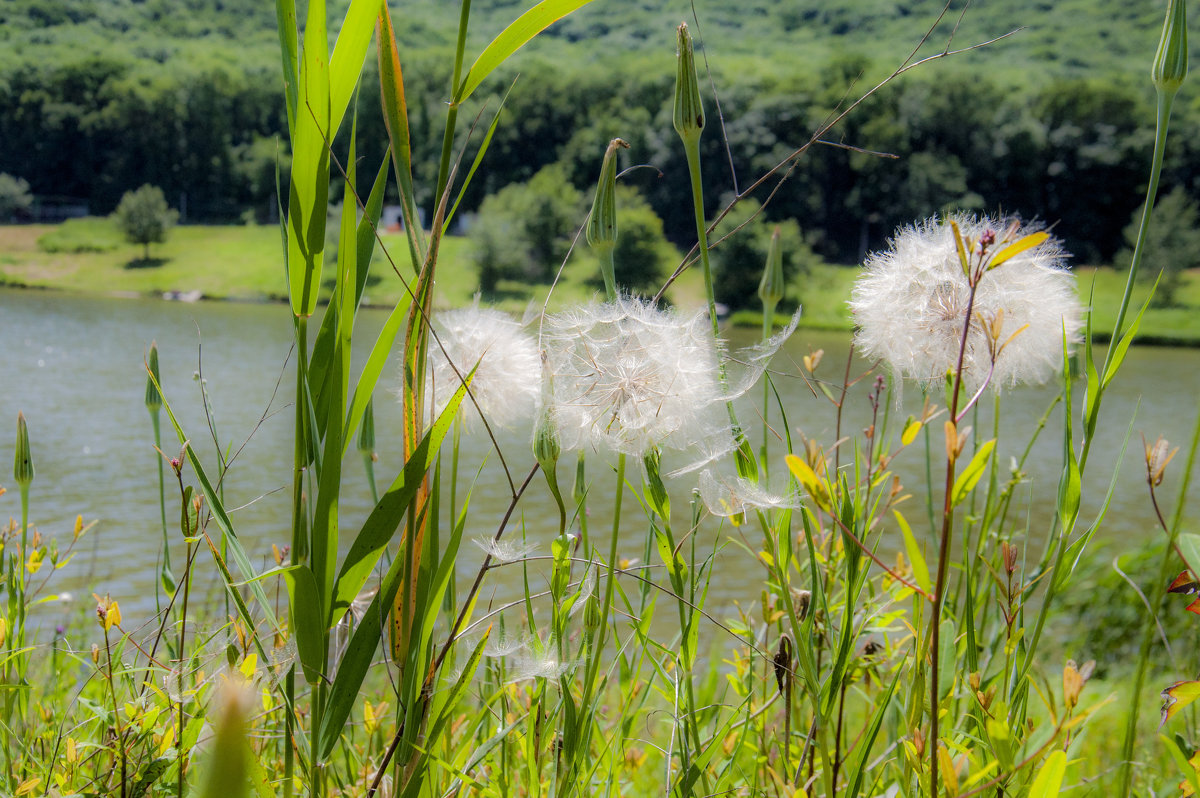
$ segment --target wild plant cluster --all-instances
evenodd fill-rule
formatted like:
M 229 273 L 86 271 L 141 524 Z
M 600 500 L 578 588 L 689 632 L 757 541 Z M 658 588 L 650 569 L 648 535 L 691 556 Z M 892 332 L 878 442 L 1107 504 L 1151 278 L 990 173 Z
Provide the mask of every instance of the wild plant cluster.
M 295 353 L 291 542 L 265 573 L 252 564 L 223 500 L 220 476 L 209 473 L 160 388 L 156 350 L 150 350 L 146 399 L 163 459 L 159 473 L 164 537 L 177 527 L 187 543 L 184 562 L 162 560 L 165 606 L 150 628 L 123 618 L 118 600 L 96 596 L 97 643 L 87 652 L 35 641 L 25 616 L 40 594 L 34 578 L 63 559 L 29 524 L 28 491 L 34 476 L 30 439 L 22 417 L 14 473 L 22 511 L 4 535 L 3 790 L 16 795 L 272 795 L 511 796 L 515 795 L 1048 796 L 1066 792 L 1142 795 L 1200 792 L 1195 680 L 1165 686 L 1160 738 L 1141 729 L 1155 625 L 1147 621 L 1135 682 L 1107 698 L 1086 687 L 1093 664 L 1049 659 L 1046 625 L 1104 517 L 1109 497 L 1083 502 L 1095 433 L 1105 396 L 1139 327 L 1125 294 L 1113 343 L 1100 361 L 1062 249 L 1048 231 L 1007 217 L 938 216 L 898 232 L 886 251 L 868 257 L 853 297 L 857 350 L 875 363 L 864 372 L 811 355 L 789 372 L 773 357 L 797 327 L 775 323 L 786 290 L 777 246 L 764 263 L 762 343 L 735 353 L 720 341 L 698 150 L 708 122 L 688 26 L 679 26 L 674 124 L 688 163 L 697 242 L 683 268 L 703 271 L 707 308 L 675 308 L 627 293 L 616 279 L 618 138 L 604 152 L 592 209 L 579 232 L 602 262 L 603 300 L 518 321 L 485 307 L 435 311 L 439 244 L 502 116 L 497 111 L 470 165 L 459 158 L 458 109 L 492 71 L 541 30 L 587 0 L 545 0 L 521 16 L 466 66 L 464 41 L 471 3 L 464 2 L 431 227 L 418 224 L 401 59 L 387 7 L 353 0 L 330 53 L 324 2 L 310 2 L 301 40 L 293 3 L 277 2 L 293 159 L 283 228 Z M 409 251 L 385 254 L 411 290 L 372 342 L 355 342 L 355 325 L 387 187 L 399 191 Z M 1183 496 L 1168 520 L 1157 495 L 1174 452 L 1164 441 L 1146 446 L 1146 481 L 1166 538 L 1160 581 L 1145 587 L 1152 616 L 1170 592 L 1195 592 L 1200 536 L 1181 532 Z M 509 494 L 472 581 L 456 569 L 476 508 L 464 439 L 488 441 Z M 373 30 L 391 155 L 374 178 L 358 175 L 353 105 Z M 1170 2 L 1152 77 L 1161 103 L 1148 197 L 1155 197 L 1171 102 L 1187 71 L 1183 2 Z M 373 399 L 391 380 L 397 346 L 405 464 L 384 486 L 375 483 Z M 997 455 L 1004 395 L 1050 379 L 1061 388 L 1007 465 Z M 1038 436 L 1061 433 L 1061 474 L 1045 530 L 1032 528 L 1026 460 Z M 706 604 L 710 584 L 734 546 L 750 551 L 759 570 L 743 575 L 751 601 L 726 618 Z M 779 379 L 801 379 L 827 401 L 836 433 L 817 440 L 774 388 Z M 331 173 L 345 178 L 333 298 L 318 304 Z M 361 525 L 348 525 L 340 504 L 352 447 L 365 463 L 375 506 Z M 192 581 L 209 568 L 219 572 L 227 624 L 194 618 Z M 494 432 L 500 427 L 527 428 L 536 465 L 514 474 Z M 503 607 L 480 600 L 500 568 L 522 570 L 523 595 Z M 836 119 L 743 193 L 770 192 Z M 1116 701 L 1125 715 L 1124 734 L 1090 733 L 1100 708 Z M 865 429 L 849 430 L 842 413 L 865 386 L 872 416 Z M 923 463 L 927 484 L 903 484 L 892 465 L 901 457 Z M 552 521 L 523 512 L 530 495 L 547 490 L 558 513 Z M 329 142 L 349 123 L 349 152 L 335 153 Z M 181 449 L 158 440 L 162 412 Z M 1197 443 L 1192 440 L 1181 480 L 1187 486 Z M 57 675 L 85 672 L 78 687 Z

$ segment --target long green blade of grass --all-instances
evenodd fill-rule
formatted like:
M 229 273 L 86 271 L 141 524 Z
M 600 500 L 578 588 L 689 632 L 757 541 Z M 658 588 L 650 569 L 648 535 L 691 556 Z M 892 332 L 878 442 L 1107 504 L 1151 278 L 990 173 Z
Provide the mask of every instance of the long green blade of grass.
M 336 582 L 334 603 L 334 622 L 360 591 L 423 482 L 425 475 L 434 462 L 441 444 L 449 430 L 467 389 L 465 383 L 452 397 L 446 408 L 425 436 L 405 466 L 368 517 L 346 556 Z M 469 385 L 471 376 L 466 378 Z
M 550 25 L 592 1 L 590 0 L 545 0 L 526 12 L 502 31 L 483 51 L 468 71 L 461 88 L 457 93 L 455 101 L 461 103 L 497 68 L 512 55 Z
M 330 111 L 328 52 L 324 0 L 310 0 L 299 73 L 299 97 L 293 134 L 293 152 L 288 211 L 288 267 L 290 300 L 294 316 L 310 317 L 316 309 L 319 277 L 324 247 L 329 178 L 328 142 L 331 138 L 329 125 Z
M 357 84 L 372 35 L 380 3 L 379 0 L 352 0 L 343 22 L 329 62 L 330 130 L 335 131 L 339 128 Z

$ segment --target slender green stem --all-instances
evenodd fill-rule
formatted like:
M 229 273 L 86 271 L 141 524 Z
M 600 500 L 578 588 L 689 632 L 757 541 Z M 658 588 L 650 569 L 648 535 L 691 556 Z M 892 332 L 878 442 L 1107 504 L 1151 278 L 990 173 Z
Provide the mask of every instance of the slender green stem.
M 710 320 L 714 338 L 719 338 L 720 330 L 717 312 L 704 209 L 702 180 L 699 151 L 700 131 L 694 131 L 681 136 L 689 169 L 694 214 L 698 240 L 697 244 L 701 261 Z M 751 445 L 745 438 L 732 401 L 726 403 L 734 441 L 738 444 L 736 461 L 739 475 L 745 478 L 757 478 L 757 469 Z M 718 358 L 718 374 L 722 388 L 727 387 L 727 374 L 725 360 Z
M 930 725 L 931 729 L 928 746 L 930 754 L 930 797 L 936 798 L 937 794 L 939 764 L 937 750 L 939 739 L 939 705 L 940 623 L 949 557 L 950 539 L 954 521 L 954 507 L 952 501 L 953 486 L 956 474 L 956 455 L 948 454 L 946 468 L 941 536 L 939 541 L 937 570 L 931 617 L 930 640 Z M 970 284 L 964 324 L 950 401 L 949 418 L 952 424 L 957 418 L 959 397 L 961 393 L 965 352 L 971 324 L 978 281 L 974 278 Z M 957 425 L 954 423 L 954 434 L 957 435 Z
M 1179 494 L 1170 527 L 1166 530 L 1168 537 L 1157 578 L 1152 587 L 1152 597 L 1149 606 L 1151 616 L 1144 625 L 1131 697 L 1128 703 L 1119 774 L 1119 795 L 1128 795 L 1132 784 L 1132 771 L 1133 755 L 1141 706 L 1141 698 L 1150 659 L 1149 655 L 1157 628 L 1155 620 L 1165 598 L 1175 557 L 1176 547 L 1197 450 L 1200 446 L 1200 412 L 1198 412 L 1188 453 L 1180 484 Z
M 768 377 L 764 377 L 762 415 L 762 441 L 760 453 L 760 467 L 764 476 L 768 475 L 769 438 L 770 428 L 768 423 L 771 385 Z M 775 303 L 764 303 L 762 322 L 762 341 L 769 340 L 773 327 L 773 320 L 775 309 Z
M 169 546 L 169 540 L 166 517 L 164 464 L 162 456 L 156 456 L 158 471 L 158 483 L 160 506 L 160 515 L 162 535 L 162 555 L 163 559 L 160 584 L 156 586 L 156 602 L 158 601 L 159 591 L 171 573 Z M 155 447 L 161 453 L 161 430 L 159 413 L 155 410 L 151 415 Z
M 703 201 L 703 192 L 699 150 L 699 131 L 692 135 L 684 136 L 683 139 L 689 171 L 694 214 L 698 240 L 698 249 L 701 261 L 711 326 L 714 336 L 719 336 L 720 331 L 716 307 L 714 285 L 712 274 Z M 719 365 L 722 384 L 726 377 L 724 362 Z
M 182 798 L 184 790 L 185 753 L 187 749 L 183 744 L 185 725 L 184 677 L 185 665 L 186 623 L 191 579 L 192 545 L 190 539 L 186 545 L 185 570 L 178 639 L 178 658 L 179 666 L 177 683 L 179 692 L 178 715 L 178 734 L 177 738 L 178 760 L 177 798 Z
M 1137 237 L 1126 284 L 1114 327 L 1110 346 L 1106 355 L 1104 373 L 1106 374 L 1117 344 L 1122 334 L 1124 322 L 1131 300 L 1134 283 L 1137 277 L 1145 247 L 1154 203 L 1157 194 L 1168 131 L 1170 114 L 1174 96 L 1173 92 L 1159 91 L 1157 98 L 1157 112 L 1155 141 L 1150 176 Z

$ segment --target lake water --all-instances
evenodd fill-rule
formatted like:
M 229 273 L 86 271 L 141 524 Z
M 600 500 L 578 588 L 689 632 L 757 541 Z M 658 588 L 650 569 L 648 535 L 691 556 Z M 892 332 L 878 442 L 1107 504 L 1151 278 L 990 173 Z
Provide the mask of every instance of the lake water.
M 291 327 L 286 306 L 191 304 L 0 290 L 0 484 L 10 489 L 0 500 L 0 514 L 19 517 L 19 500 L 7 464 L 13 450 L 17 411 L 27 415 L 37 475 L 32 488 L 31 517 L 42 534 L 67 543 L 76 514 L 99 524 L 79 545 L 74 561 L 55 576 L 46 592 L 70 591 L 75 600 L 45 605 L 43 613 L 71 613 L 90 606 L 89 589 L 109 593 L 121 601 L 127 624 L 153 613 L 156 561 L 161 536 L 151 421 L 144 405 L 144 358 L 152 340 L 158 342 L 164 391 L 205 463 L 215 463 L 215 450 L 205 417 L 197 374 L 204 376 L 221 445 L 237 452 L 226 485 L 226 502 L 249 555 L 264 569 L 270 566 L 271 545 L 290 541 L 289 502 L 292 437 L 290 369 Z M 1145 486 L 1140 433 L 1152 440 L 1161 434 L 1185 448 L 1200 398 L 1200 350 L 1136 348 L 1107 398 L 1085 490 L 1085 509 L 1095 510 L 1110 478 L 1127 427 L 1136 410 L 1133 434 L 1102 539 L 1122 545 L 1158 539 Z M 827 445 L 834 440 L 834 412 L 796 377 L 801 356 L 818 348 L 826 352 L 819 374 L 839 382 L 850 342 L 845 334 L 800 330 L 774 363 L 791 430 Z M 1027 464 L 1032 479 L 1023 489 L 1037 530 L 1052 506 L 1061 462 L 1061 422 L 1057 413 Z M 761 570 L 747 552 L 732 546 L 725 549 L 708 603 L 720 615 L 734 601 L 757 602 Z M 399 407 L 389 398 L 399 381 L 395 368 L 386 372 L 377 399 L 377 477 L 382 490 L 400 468 Z M 491 454 L 474 491 L 469 538 L 491 536 L 507 504 L 509 489 Z M 539 553 L 547 554 L 557 519 L 540 476 L 521 503 L 526 534 Z M 1045 387 L 1008 391 L 1002 421 L 1005 429 L 1028 427 L 1043 413 L 1056 391 Z M 345 470 L 344 539 L 350 540 L 371 507 L 360 462 L 352 456 Z M 850 391 L 842 434 L 857 434 L 869 421 L 868 378 Z M 532 465 L 526 432 L 501 435 L 498 443 L 518 480 Z M 520 569 L 507 567 L 490 573 L 484 597 L 499 604 L 519 594 Z M 895 469 L 916 496 L 924 488 L 924 461 L 915 449 L 895 460 Z M 646 525 L 631 514 L 621 556 L 639 557 Z M 471 475 L 488 450 L 485 439 L 466 437 L 463 472 Z M 595 496 L 612 496 L 612 475 L 599 463 L 589 466 Z M 474 573 L 483 557 L 481 549 L 466 544 L 458 562 L 464 577 Z M 177 527 L 178 503 L 168 492 L 168 516 L 177 564 L 183 555 Z M 383 321 L 381 312 L 366 311 L 356 333 L 366 342 Z M 921 392 L 910 385 L 895 416 L 919 411 Z M 1020 452 L 1026 438 L 1016 436 L 1001 452 L 1001 464 Z M 164 451 L 174 455 L 179 449 L 164 414 Z M 1164 495 L 1174 498 L 1182 462 L 1176 461 Z M 606 530 L 602 508 L 596 507 L 592 530 Z M 752 427 L 758 412 L 748 403 L 740 415 Z M 991 429 L 989 396 L 979 427 Z M 905 512 L 915 523 L 924 513 L 915 503 Z M 212 571 L 206 552 L 198 560 L 205 571 Z M 569 487 L 571 475 L 564 464 L 562 478 Z M 749 344 L 750 333 L 734 334 Z M 867 366 L 855 361 L 854 374 Z

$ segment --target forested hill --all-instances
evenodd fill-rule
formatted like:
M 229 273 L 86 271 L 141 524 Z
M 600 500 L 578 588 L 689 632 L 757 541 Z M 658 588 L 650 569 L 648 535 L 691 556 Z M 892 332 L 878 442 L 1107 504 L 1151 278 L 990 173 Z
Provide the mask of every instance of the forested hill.
M 770 207 L 772 218 L 796 218 L 819 254 L 850 262 L 901 223 L 947 208 L 1003 209 L 1054 222 L 1079 258 L 1092 263 L 1113 257 L 1140 192 L 1151 145 L 1152 101 L 1146 74 L 1161 27 L 1163 0 L 976 0 L 967 9 L 957 0 L 919 53 L 959 48 L 1017 31 L 1002 41 L 925 66 L 899 79 L 831 134 L 845 144 L 900 156 L 895 160 L 825 147 L 805 158 Z M 605 143 L 616 134 L 632 143 L 624 164 L 654 164 L 632 178 L 677 242 L 690 236 L 690 210 L 671 200 L 687 188 L 670 124 L 675 24 L 686 19 L 699 34 L 721 103 L 728 151 L 715 124 L 704 144 L 711 204 L 732 187 L 730 160 L 741 186 L 799 144 L 841 103 L 888 73 L 916 47 L 943 7 L 934 0 L 693 0 L 657 0 L 595 0 L 519 54 L 491 83 L 498 93 L 517 79 L 491 150 L 464 206 L 472 210 L 487 195 L 556 163 L 575 186 L 586 191 Z M 93 214 L 109 213 L 124 191 L 154 182 L 192 222 L 234 220 L 251 211 L 264 220 L 273 211 L 277 160 L 287 169 L 287 142 L 273 2 L 262 0 L 0 0 L 0 171 L 26 178 L 42 203 L 85 203 Z M 418 180 L 429 171 L 438 151 L 459 4 L 445 0 L 393 3 L 393 20 L 402 43 Z M 1163 185 L 1200 193 L 1200 126 L 1188 84 L 1181 95 Z M 470 36 L 474 53 L 533 0 L 473 0 Z M 382 153 L 385 135 L 371 88 L 360 101 L 360 153 Z M 348 0 L 331 0 L 329 14 L 334 29 Z
M 907 55 L 943 9 L 942 0 L 738 0 L 596 0 L 553 27 L 535 49 L 555 51 L 567 43 L 576 58 L 592 59 L 616 52 L 655 51 L 673 47 L 673 25 L 698 18 L 702 37 L 720 54 L 762 56 L 782 69 L 818 65 L 835 53 L 857 50 L 887 60 Z M 122 48 L 135 57 L 158 62 L 175 57 L 193 57 L 206 48 L 255 64 L 274 57 L 275 4 L 267 0 L 5 0 L 0 5 L 0 64 L 7 68 L 24 60 L 80 56 Z M 976 54 L 972 59 L 1023 82 L 1055 74 L 1118 70 L 1142 65 L 1148 48 L 1152 49 L 1161 23 L 1163 0 L 975 0 L 963 14 L 963 0 L 956 0 L 922 52 L 927 54 L 943 48 L 948 34 L 957 24 L 955 47 L 981 42 L 1020 29 L 1011 40 Z M 392 1 L 398 35 L 410 48 L 452 44 L 458 19 L 458 4 L 444 0 Z M 531 4 L 531 0 L 476 0 L 472 5 L 472 40 L 482 44 Z M 349 0 L 331 0 L 330 16 L 338 18 Z

